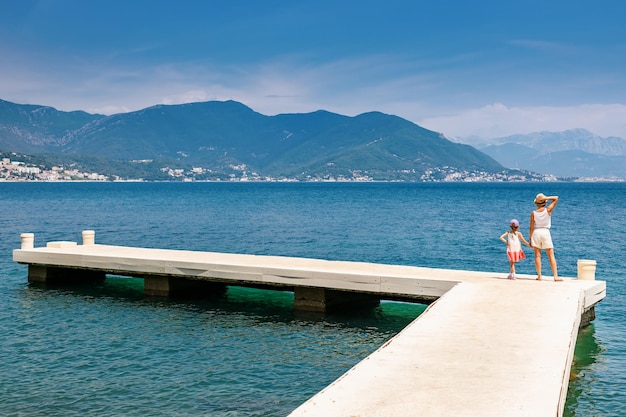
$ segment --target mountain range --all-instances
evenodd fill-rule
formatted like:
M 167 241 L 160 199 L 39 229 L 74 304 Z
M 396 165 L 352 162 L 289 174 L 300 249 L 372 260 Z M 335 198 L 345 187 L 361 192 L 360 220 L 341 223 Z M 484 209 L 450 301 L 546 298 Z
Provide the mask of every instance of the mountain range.
M 506 169 L 491 157 L 469 145 L 452 142 L 439 133 L 428 130 L 399 117 L 378 112 L 370 112 L 351 117 L 320 110 L 312 113 L 296 114 L 262 115 L 241 103 L 233 101 L 214 101 L 176 105 L 158 105 L 137 111 L 107 116 L 78 111 L 64 112 L 45 106 L 17 104 L 0 100 L 0 150 L 40 155 L 55 163 L 70 162 L 91 169 L 120 171 L 141 165 L 145 176 L 160 180 L 165 167 L 182 169 L 194 167 L 195 172 L 204 172 L 204 179 L 224 179 L 237 175 L 305 180 L 310 179 L 365 177 L 369 179 L 415 181 L 440 179 L 451 174 L 480 175 L 501 173 Z
M 550 174 L 560 177 L 581 177 L 615 179 L 626 179 L 626 140 L 618 137 L 601 137 L 583 129 L 573 129 L 561 132 L 540 132 L 523 135 L 519 134 L 488 140 L 477 138 L 471 138 L 466 141 L 492 157 L 506 167 Z

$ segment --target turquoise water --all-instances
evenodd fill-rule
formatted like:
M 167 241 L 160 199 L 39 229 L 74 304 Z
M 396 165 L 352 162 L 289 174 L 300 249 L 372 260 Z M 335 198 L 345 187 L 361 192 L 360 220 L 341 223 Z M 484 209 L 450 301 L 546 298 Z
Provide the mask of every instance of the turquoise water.
M 293 313 L 291 293 L 231 288 L 224 299 L 186 301 L 144 297 L 141 280 L 111 277 L 101 286 L 45 289 L 27 284 L 26 267 L 12 262 L 12 250 L 19 247 L 19 233 L 34 232 L 37 247 L 53 240 L 80 240 L 81 230 L 94 229 L 98 243 L 182 249 L 292 256 L 506 272 L 509 265 L 498 237 L 507 229 L 509 218 L 518 217 L 526 237 L 533 196 L 540 191 L 562 197 L 554 215 L 553 236 L 561 275 L 576 276 L 576 259 L 597 259 L 597 278 L 608 281 L 608 297 L 596 307 L 597 321 L 579 334 L 573 372 L 578 376 L 571 382 L 565 412 L 566 416 L 612 416 L 622 414 L 626 364 L 624 279 L 626 275 L 622 222 L 626 215 L 626 184 L 414 184 L 74 183 L 0 183 L 0 356 L 0 416 L 284 416 L 390 338 L 422 312 L 425 306 L 386 302 L 368 314 L 317 315 Z M 518 264 L 518 273 L 534 273 L 532 257 Z

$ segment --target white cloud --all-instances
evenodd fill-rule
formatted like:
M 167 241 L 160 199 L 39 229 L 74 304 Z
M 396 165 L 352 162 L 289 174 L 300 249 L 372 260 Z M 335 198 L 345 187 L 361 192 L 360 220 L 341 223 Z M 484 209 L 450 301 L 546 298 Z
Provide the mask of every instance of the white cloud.
M 202 90 L 191 90 L 183 93 L 162 98 L 161 102 L 158 104 L 164 104 L 168 105 L 173 104 L 182 104 L 187 103 L 207 101 L 212 99 L 206 91 Z
M 40 66 L 30 66 L 28 71 L 21 72 L 6 63 L 0 65 L 4 73 L 0 80 L 0 98 L 21 103 L 48 105 L 64 111 L 83 110 L 91 113 L 112 114 L 138 110 L 158 104 L 176 104 L 212 100 L 236 100 L 263 114 L 304 113 L 322 109 L 350 116 L 369 111 L 380 111 L 406 118 L 426 128 L 440 132 L 450 137 L 478 136 L 488 138 L 540 131 L 560 131 L 575 128 L 585 128 L 598 135 L 626 137 L 626 104 L 593 104 L 566 106 L 508 106 L 494 101 L 507 99 L 457 89 L 456 85 L 447 85 L 457 77 L 444 71 L 436 62 L 413 62 L 397 57 L 381 54 L 358 58 L 347 58 L 316 64 L 306 56 L 288 56 L 243 66 L 223 65 L 199 61 L 162 64 L 142 67 L 87 64 L 74 74 L 39 70 Z M 477 100 L 496 102 L 482 107 L 469 107 Z
M 123 106 L 109 105 L 103 106 L 90 108 L 83 110 L 89 113 L 94 114 L 110 115 L 120 113 L 125 113 L 131 111 L 131 110 Z

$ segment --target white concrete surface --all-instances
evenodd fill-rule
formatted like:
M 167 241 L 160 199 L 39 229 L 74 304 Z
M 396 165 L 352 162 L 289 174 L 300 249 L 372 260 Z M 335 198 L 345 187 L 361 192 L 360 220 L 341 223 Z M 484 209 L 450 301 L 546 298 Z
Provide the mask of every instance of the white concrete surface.
M 553 417 L 561 415 L 566 396 L 573 353 L 584 300 L 583 293 L 578 286 L 559 283 L 522 280 L 512 282 L 500 280 L 487 283 L 461 283 L 429 307 L 427 311 L 395 337 L 333 383 L 293 412 L 289 417 L 318 416 L 330 417 L 447 416 L 514 417 Z

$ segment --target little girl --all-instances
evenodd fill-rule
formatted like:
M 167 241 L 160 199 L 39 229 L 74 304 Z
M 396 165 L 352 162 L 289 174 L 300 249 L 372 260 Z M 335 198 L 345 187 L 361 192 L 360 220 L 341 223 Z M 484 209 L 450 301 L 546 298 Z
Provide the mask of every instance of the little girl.
M 530 247 L 530 244 L 518 230 L 519 224 L 518 220 L 512 219 L 510 222 L 510 226 L 511 230 L 506 232 L 500 236 L 500 240 L 507 244 L 507 254 L 510 264 L 510 273 L 507 278 L 510 279 L 516 279 L 515 274 L 515 263 L 522 259 L 525 259 L 525 254 L 521 246 L 520 240 Z

